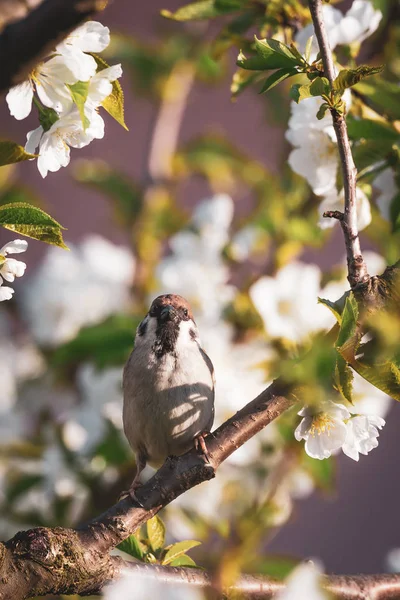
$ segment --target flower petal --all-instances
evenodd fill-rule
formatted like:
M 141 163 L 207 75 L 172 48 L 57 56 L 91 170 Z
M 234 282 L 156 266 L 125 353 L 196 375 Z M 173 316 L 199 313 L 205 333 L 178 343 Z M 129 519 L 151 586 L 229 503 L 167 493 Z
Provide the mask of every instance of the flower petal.
M 25 240 L 19 239 L 17 239 L 10 242 L 3 246 L 0 250 L 0 254 L 4 256 L 7 256 L 7 254 L 12 254 L 21 253 L 26 251 L 28 246 L 28 242 Z
M 0 286 L 0 302 L 3 301 L 11 299 L 14 292 L 15 291 L 11 288 L 6 286 Z
M 27 141 L 25 145 L 25 151 L 32 154 L 36 153 L 36 150 L 39 145 L 42 136 L 44 131 L 42 126 L 39 126 L 38 128 L 27 133 Z
M 11 88 L 7 94 L 6 99 L 11 115 L 13 116 L 18 120 L 24 119 L 30 114 L 32 105 L 33 93 L 31 82 L 29 80 L 21 83 Z
M 103 26 L 100 22 L 94 21 L 88 21 L 76 29 L 61 43 L 55 48 L 58 52 L 62 53 L 71 49 L 79 49 L 84 52 L 101 52 L 109 45 L 110 39 L 110 32 L 108 27 Z

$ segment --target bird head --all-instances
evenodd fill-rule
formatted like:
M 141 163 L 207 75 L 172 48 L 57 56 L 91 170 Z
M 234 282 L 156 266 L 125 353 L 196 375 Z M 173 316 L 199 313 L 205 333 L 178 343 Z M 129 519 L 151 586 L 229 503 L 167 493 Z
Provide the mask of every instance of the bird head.
M 137 335 L 135 345 L 139 344 L 145 340 L 152 343 L 152 347 L 156 356 L 160 357 L 167 353 L 175 351 L 178 338 L 185 342 L 194 341 L 198 339 L 198 334 L 197 329 L 189 303 L 181 296 L 174 294 L 165 294 L 154 299 L 146 316 L 140 324 L 137 330 Z

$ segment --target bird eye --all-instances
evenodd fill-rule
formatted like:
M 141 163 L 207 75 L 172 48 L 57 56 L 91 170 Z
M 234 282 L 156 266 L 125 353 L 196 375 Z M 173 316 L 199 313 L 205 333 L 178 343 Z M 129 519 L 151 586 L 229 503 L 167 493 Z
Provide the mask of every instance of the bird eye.
M 183 311 L 184 316 L 187 317 L 189 316 L 189 313 L 188 309 L 185 308 Z

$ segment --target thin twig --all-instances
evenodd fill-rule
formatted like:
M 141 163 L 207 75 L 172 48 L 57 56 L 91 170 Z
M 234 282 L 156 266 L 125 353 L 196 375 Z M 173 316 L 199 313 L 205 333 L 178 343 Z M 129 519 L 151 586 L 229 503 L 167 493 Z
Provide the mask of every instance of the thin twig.
M 358 231 L 356 197 L 356 189 L 357 173 L 353 158 L 349 140 L 345 118 L 333 108 L 331 112 L 338 145 L 341 166 L 342 170 L 345 201 L 344 216 L 340 220 L 345 240 L 348 270 L 348 279 L 352 288 L 369 280 L 367 268 L 362 256 Z M 309 0 L 309 6 L 324 68 L 324 72 L 332 86 L 336 75 L 331 51 L 322 13 L 322 0 Z

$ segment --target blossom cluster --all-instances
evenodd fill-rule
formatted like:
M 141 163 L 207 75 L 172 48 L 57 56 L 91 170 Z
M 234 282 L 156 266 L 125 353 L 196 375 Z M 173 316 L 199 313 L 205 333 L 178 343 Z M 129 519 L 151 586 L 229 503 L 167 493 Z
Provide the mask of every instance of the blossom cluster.
M 89 21 L 76 29 L 62 42 L 56 46 L 54 52 L 31 72 L 27 80 L 11 88 L 6 97 L 10 112 L 18 120 L 25 119 L 31 112 L 32 102 L 38 107 L 40 126 L 28 133 L 25 150 L 33 155 L 38 147 L 38 169 L 43 178 L 49 171 L 54 172 L 68 165 L 70 160 L 70 147 L 81 148 L 87 145 L 95 139 L 101 139 L 104 135 L 104 122 L 97 109 L 112 92 L 112 83 L 122 76 L 121 64 L 104 68 L 103 61 L 100 67 L 93 53 L 99 53 L 107 47 L 110 41 L 109 29 L 97 21 Z M 74 96 L 77 87 L 82 100 L 81 104 Z
M 320 218 L 319 225 L 323 228 L 332 227 L 336 221 L 322 217 L 324 212 L 330 210 L 344 211 L 344 191 L 338 192 L 336 186 L 339 161 L 336 138 L 329 112 L 320 121 L 315 118 L 323 99 L 314 97 L 304 100 L 298 104 L 292 102 L 290 118 L 286 138 L 294 148 L 290 153 L 288 161 L 293 171 L 305 178 L 316 195 L 323 197 L 319 207 Z M 339 45 L 358 45 L 375 32 L 382 18 L 382 12 L 374 9 L 370 0 L 355 0 L 345 15 L 329 4 L 323 4 L 323 15 L 331 49 Z M 359 230 L 366 228 L 371 221 L 371 212 L 368 198 L 360 187 L 356 189 L 358 225 Z M 304 52 L 307 41 L 314 32 L 311 24 L 297 32 L 296 40 L 300 50 Z M 343 97 L 347 112 L 351 106 L 351 93 L 347 89 Z M 312 49 L 311 60 L 315 60 L 317 53 L 317 45 L 314 35 Z
M 12 298 L 14 291 L 14 289 L 8 286 L 3 285 L 4 281 L 13 282 L 16 277 L 20 277 L 24 274 L 26 267 L 26 263 L 11 258 L 7 258 L 7 254 L 13 254 L 25 252 L 27 248 L 28 244 L 25 240 L 18 239 L 4 245 L 0 250 L 0 301 L 8 300 Z

